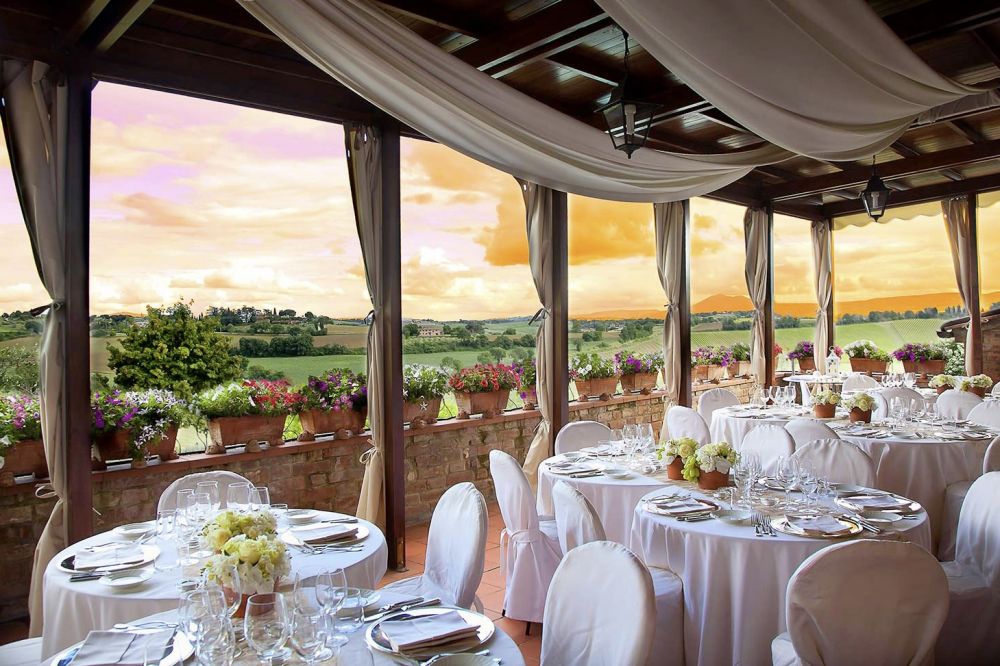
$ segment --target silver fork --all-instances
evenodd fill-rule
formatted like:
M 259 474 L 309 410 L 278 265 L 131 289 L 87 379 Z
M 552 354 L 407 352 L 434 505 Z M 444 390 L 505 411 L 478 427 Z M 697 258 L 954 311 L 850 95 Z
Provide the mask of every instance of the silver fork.
M 762 527 L 760 518 L 761 514 L 757 511 L 753 512 L 752 521 L 754 526 L 755 532 L 755 536 L 759 537 L 763 536 Z

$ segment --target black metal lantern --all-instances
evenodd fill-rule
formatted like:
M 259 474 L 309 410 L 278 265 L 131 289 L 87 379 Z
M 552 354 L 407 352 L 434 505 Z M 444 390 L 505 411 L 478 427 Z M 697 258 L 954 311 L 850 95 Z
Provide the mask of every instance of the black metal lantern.
M 597 110 L 604 115 L 604 117 L 615 149 L 624 151 L 630 159 L 632 154 L 645 144 L 655 111 L 661 108 L 659 104 L 641 101 L 629 79 L 629 35 L 623 30 L 625 45 L 624 63 L 625 71 L 622 81 L 611 93 L 609 102 Z
M 891 191 L 878 176 L 875 164 L 875 159 L 873 156 L 872 174 L 865 188 L 860 195 L 864 206 L 867 212 L 872 219 L 876 221 L 883 215 L 886 209 L 889 197 Z

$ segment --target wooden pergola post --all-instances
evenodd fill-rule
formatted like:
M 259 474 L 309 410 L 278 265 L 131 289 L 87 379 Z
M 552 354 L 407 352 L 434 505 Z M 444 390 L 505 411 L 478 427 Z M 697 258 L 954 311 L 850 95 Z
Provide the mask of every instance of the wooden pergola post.
M 970 277 L 970 290 L 968 307 L 970 332 L 969 347 L 966 351 L 967 358 L 971 361 L 971 368 L 974 373 L 979 374 L 983 372 L 984 365 L 983 352 L 984 341 L 982 328 L 980 280 L 980 267 L 978 245 L 978 192 L 973 192 L 966 199 L 969 217 L 968 256 L 975 258 Z
M 680 366 L 678 370 L 680 378 L 680 389 L 678 397 L 678 404 L 682 406 L 691 407 L 693 403 L 693 398 L 691 372 L 691 308 L 690 279 L 691 252 L 690 231 L 690 200 L 686 198 L 683 202 L 683 245 L 681 276 L 680 296 L 678 304 L 678 314 L 680 325 Z
M 764 330 L 763 341 L 765 360 L 765 376 L 762 385 L 769 386 L 775 383 L 775 362 L 773 350 L 775 338 L 774 329 L 774 293 L 773 246 L 774 212 L 773 205 L 769 203 L 766 207 L 766 255 L 767 259 L 766 274 L 766 295 L 763 307 Z
M 831 297 L 830 302 L 827 308 L 827 333 L 830 346 L 835 346 L 835 321 L 834 314 L 835 310 L 834 305 L 836 297 L 836 284 L 835 280 L 836 272 L 834 223 L 833 218 L 828 217 L 823 221 L 829 226 L 829 245 L 831 274 L 830 278 L 831 292 Z
M 551 273 L 547 282 L 548 293 L 545 299 L 551 304 L 549 324 L 554 328 L 553 347 L 547 350 L 547 359 L 550 364 L 549 376 L 551 380 L 548 393 L 551 439 L 553 443 L 558 432 L 568 421 L 569 382 L 568 305 L 568 198 L 566 192 L 554 191 L 551 247 L 553 255 L 549 265 Z

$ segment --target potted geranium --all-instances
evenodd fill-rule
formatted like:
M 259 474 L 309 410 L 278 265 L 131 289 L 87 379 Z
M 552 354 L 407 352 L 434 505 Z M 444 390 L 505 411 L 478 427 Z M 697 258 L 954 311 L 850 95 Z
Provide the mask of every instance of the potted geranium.
M 723 442 L 710 443 L 698 448 L 693 457 L 685 463 L 685 478 L 689 479 L 688 467 L 693 462 L 698 471 L 697 481 L 700 489 L 714 490 L 728 485 L 730 468 L 738 462 L 739 455 L 736 451 L 728 442 Z
M 622 388 L 624 394 L 639 392 L 644 395 L 648 395 L 656 386 L 660 372 L 664 366 L 664 360 L 662 354 L 658 353 L 636 354 L 629 352 L 617 352 L 614 357 L 615 366 L 619 375 Z
M 409 423 L 411 428 L 418 428 L 437 421 L 440 410 L 443 395 L 447 392 L 449 373 L 438 367 L 423 365 L 405 365 L 403 371 L 403 421 Z
M 36 479 L 49 477 L 42 440 L 39 402 L 37 396 L 24 394 L 0 397 L 0 486 L 15 485 L 15 477 L 19 475 L 34 474 Z
M 448 385 L 454 392 L 459 412 L 457 418 L 466 419 L 475 414 L 482 414 L 484 418 L 491 418 L 503 412 L 508 404 L 510 391 L 518 387 L 518 377 L 512 367 L 504 364 L 478 364 L 472 367 L 461 369 L 449 378 Z
M 814 355 L 814 344 L 810 341 L 804 340 L 798 342 L 792 350 L 786 356 L 792 361 L 798 361 L 799 367 L 801 372 L 811 373 L 816 369 Z
M 825 390 L 817 393 L 812 397 L 813 405 L 813 413 L 816 418 L 834 418 L 837 406 L 841 401 L 841 395 L 835 391 Z
M 939 345 L 935 345 L 920 343 L 907 343 L 892 352 L 892 356 L 897 360 L 901 361 L 905 372 L 932 374 L 943 373 L 946 361 L 944 349 Z
M 143 391 L 96 391 L 92 397 L 92 430 L 94 445 L 93 468 L 99 470 L 106 469 L 108 460 L 132 459 L 132 467 L 145 467 L 147 454 L 157 454 L 162 461 L 176 458 L 176 438 L 179 425 L 189 418 L 188 406 L 169 391 L 162 389 L 151 389 Z
M 512 366 L 518 377 L 518 387 L 519 395 L 522 400 L 524 410 L 533 410 L 537 409 L 538 402 L 537 391 L 537 372 L 536 359 L 530 358 L 521 363 L 516 363 Z
M 941 394 L 950 389 L 954 388 L 956 383 L 956 379 L 954 376 L 945 374 L 937 374 L 929 380 L 928 384 L 931 388 L 935 388 L 938 394 Z
M 657 457 L 666 463 L 668 478 L 672 480 L 683 480 L 686 461 L 694 456 L 699 444 L 692 438 L 677 438 L 668 440 L 657 448 Z
M 876 404 L 875 398 L 867 393 L 861 392 L 855 394 L 843 401 L 844 407 L 849 411 L 849 418 L 851 422 L 857 422 L 870 423 L 873 410 Z
M 244 445 L 247 452 L 260 451 L 260 442 L 266 442 L 270 446 L 281 446 L 284 442 L 283 436 L 286 417 L 303 401 L 299 394 L 289 391 L 287 381 L 256 380 L 252 381 L 235 382 L 204 391 L 195 398 L 195 406 L 207 420 L 210 440 L 206 450 L 207 454 L 225 454 L 227 446 Z
M 749 377 L 751 373 L 751 350 L 749 345 L 745 343 L 735 343 L 729 349 L 732 360 L 729 370 L 730 377 Z
M 302 429 L 299 441 L 313 441 L 318 433 L 332 433 L 334 437 L 347 438 L 364 431 L 368 408 L 366 378 L 363 373 L 356 373 L 348 369 L 333 369 L 318 377 L 310 376 L 304 386 L 299 389 L 301 400 L 298 406 L 300 410 L 299 416 Z
M 890 356 L 879 348 L 875 343 L 869 340 L 858 340 L 847 345 L 844 349 L 850 359 L 852 371 L 870 374 L 874 372 L 884 372 Z
M 579 401 L 585 402 L 592 396 L 597 396 L 602 400 L 608 400 L 615 392 L 618 381 L 618 377 L 613 359 L 602 357 L 595 353 L 580 353 L 572 359 L 570 367 L 570 376 L 575 382 Z
M 985 397 L 987 391 L 993 386 L 993 382 L 992 378 L 984 374 L 979 374 L 961 381 L 958 387 L 960 390 L 972 393 L 981 397 Z

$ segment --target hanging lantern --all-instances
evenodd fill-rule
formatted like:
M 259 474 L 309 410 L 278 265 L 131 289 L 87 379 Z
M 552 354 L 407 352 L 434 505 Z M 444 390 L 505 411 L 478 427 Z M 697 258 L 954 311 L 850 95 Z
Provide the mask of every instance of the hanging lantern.
M 638 149 L 644 145 L 655 113 L 661 105 L 642 101 L 637 94 L 629 78 L 629 43 L 628 34 L 623 30 L 625 45 L 624 63 L 625 72 L 621 83 L 613 89 L 609 102 L 597 110 L 603 114 L 615 149 L 624 151 L 629 158 Z
M 867 212 L 872 219 L 876 221 L 883 215 L 886 209 L 889 197 L 890 191 L 878 176 L 875 164 L 875 159 L 873 155 L 872 174 L 865 188 L 860 195 L 864 206 Z

